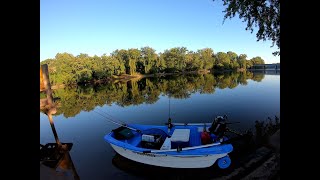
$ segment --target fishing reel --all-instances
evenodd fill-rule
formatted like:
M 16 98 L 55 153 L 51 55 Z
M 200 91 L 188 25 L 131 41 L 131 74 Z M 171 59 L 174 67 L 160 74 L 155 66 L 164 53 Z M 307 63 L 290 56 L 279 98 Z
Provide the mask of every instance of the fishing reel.
M 171 129 L 173 126 L 171 118 L 169 118 L 167 123 L 164 123 L 167 125 L 168 129 Z

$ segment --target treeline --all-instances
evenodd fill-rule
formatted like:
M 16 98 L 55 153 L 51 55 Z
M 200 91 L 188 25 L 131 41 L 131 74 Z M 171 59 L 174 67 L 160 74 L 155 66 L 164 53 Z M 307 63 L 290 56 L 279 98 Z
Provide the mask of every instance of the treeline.
M 95 86 L 86 86 L 68 87 L 61 89 L 57 89 L 53 91 L 53 96 L 60 99 L 56 101 L 58 107 L 56 115 L 62 114 L 66 117 L 72 117 L 83 111 L 92 111 L 97 106 L 103 106 L 106 104 L 110 105 L 114 103 L 123 107 L 133 105 L 137 105 L 145 103 L 148 104 L 152 104 L 158 101 L 161 95 L 168 95 L 173 98 L 182 99 L 188 98 L 194 93 L 198 92 L 202 94 L 213 94 L 216 88 L 221 89 L 229 88 L 231 89 L 236 88 L 239 84 L 243 85 L 247 85 L 247 80 L 249 79 L 260 82 L 264 77 L 264 73 L 254 73 L 247 71 L 242 72 L 230 72 L 215 74 L 198 74 L 178 76 L 171 76 L 164 78 L 159 78 L 155 77 L 151 78 L 144 78 L 140 80 L 133 80 L 126 82 L 99 84 Z M 40 97 L 45 98 L 45 96 L 40 93 Z
M 145 47 L 138 49 L 127 49 L 115 50 L 109 55 L 104 54 L 100 57 L 96 55 L 92 57 L 87 54 L 82 54 L 75 56 L 68 53 L 57 53 L 54 59 L 46 59 L 39 64 L 48 64 L 51 84 L 71 84 L 87 82 L 93 80 L 99 80 L 125 74 L 134 75 L 138 73 L 143 74 L 166 73 L 173 73 L 193 71 L 218 69 L 216 70 L 227 70 L 246 69 L 251 67 L 256 64 L 264 64 L 264 60 L 260 57 L 255 57 L 249 60 L 248 61 L 246 53 L 238 55 L 234 52 L 230 51 L 226 53 L 222 52 L 215 53 L 211 48 L 206 48 L 195 51 L 189 51 L 184 47 L 177 47 L 169 49 L 157 54 L 153 48 L 149 47 Z

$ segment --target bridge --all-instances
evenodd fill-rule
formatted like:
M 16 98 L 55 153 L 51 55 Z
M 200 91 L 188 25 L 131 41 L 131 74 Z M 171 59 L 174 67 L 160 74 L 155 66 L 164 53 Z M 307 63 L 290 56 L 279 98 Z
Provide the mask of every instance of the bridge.
M 276 63 L 272 64 L 258 64 L 254 65 L 249 69 L 258 69 L 273 70 L 280 70 L 280 63 Z

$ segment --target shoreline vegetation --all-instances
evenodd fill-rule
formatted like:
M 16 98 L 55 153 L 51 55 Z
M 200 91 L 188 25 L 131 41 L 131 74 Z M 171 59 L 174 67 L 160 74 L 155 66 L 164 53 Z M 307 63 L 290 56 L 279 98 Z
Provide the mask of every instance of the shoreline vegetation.
M 247 60 L 247 54 L 241 54 L 239 55 L 232 51 L 215 53 L 211 48 L 205 48 L 195 51 L 190 51 L 185 47 L 175 47 L 170 49 L 164 50 L 164 52 L 157 53 L 153 48 L 147 46 L 139 49 L 136 48 L 115 50 L 110 55 L 104 54 L 100 56 L 95 55 L 91 56 L 81 53 L 79 55 L 75 56 L 69 53 L 57 53 L 54 59 L 47 59 L 41 62 L 40 65 L 47 64 L 49 72 L 51 84 L 53 88 L 83 84 L 94 83 L 104 83 L 110 81 L 125 81 L 135 79 L 140 79 L 144 77 L 165 76 L 167 75 L 203 73 L 225 71 L 238 71 L 242 72 L 257 64 L 264 64 L 264 60 L 258 56 Z

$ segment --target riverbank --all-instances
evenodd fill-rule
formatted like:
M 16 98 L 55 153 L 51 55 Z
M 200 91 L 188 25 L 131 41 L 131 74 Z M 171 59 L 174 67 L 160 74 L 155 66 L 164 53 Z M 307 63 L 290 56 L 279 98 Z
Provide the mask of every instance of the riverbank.
M 120 80 L 125 80 L 140 79 L 148 77 L 161 77 L 175 75 L 193 74 L 205 74 L 210 73 L 210 70 L 201 70 L 197 71 L 180 72 L 170 73 L 162 73 L 146 74 L 142 74 L 126 75 L 128 74 L 117 76 L 118 77 L 114 77 L 111 79 Z

